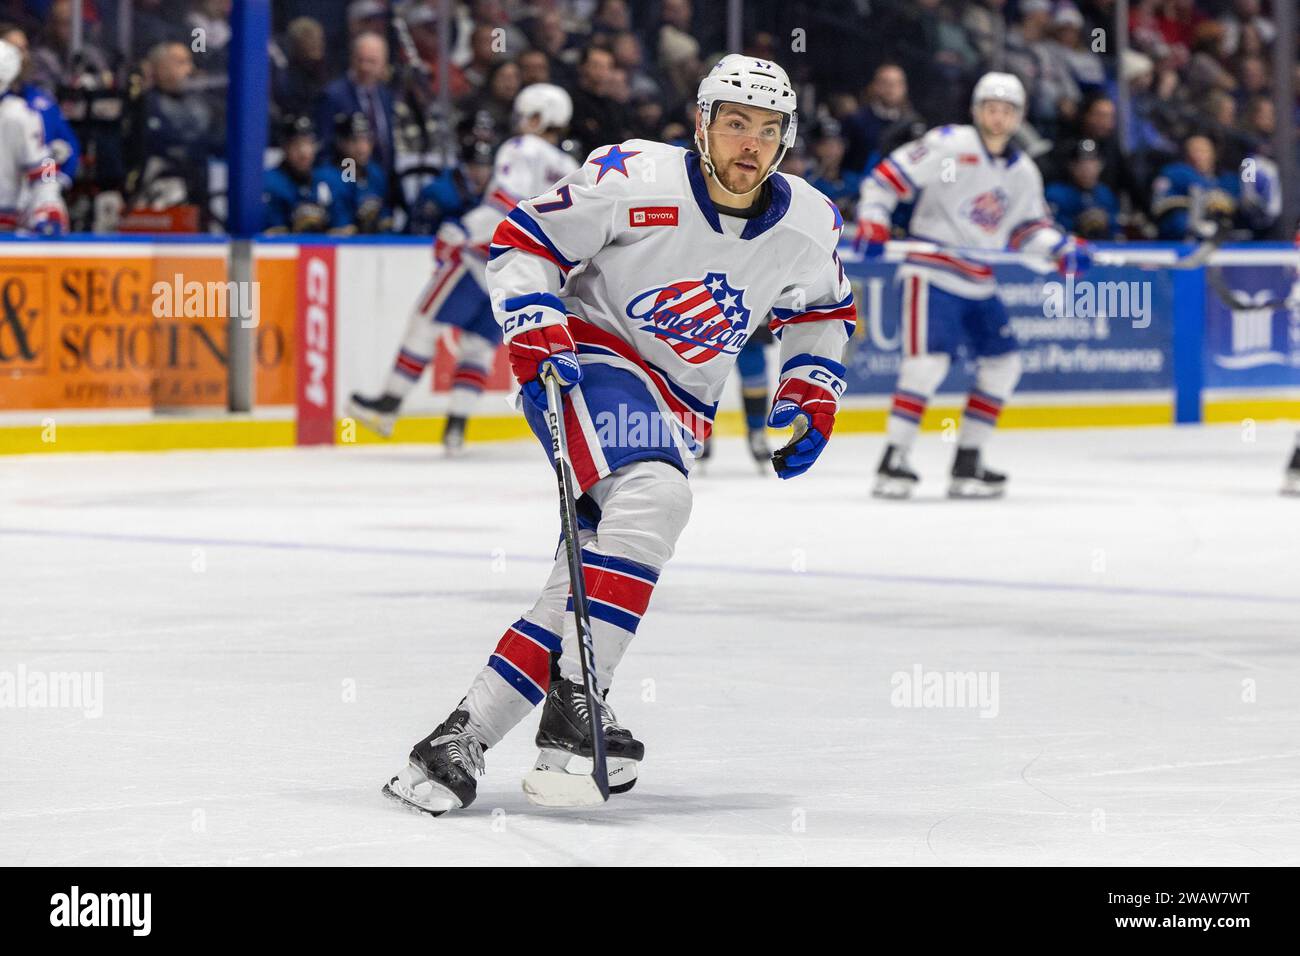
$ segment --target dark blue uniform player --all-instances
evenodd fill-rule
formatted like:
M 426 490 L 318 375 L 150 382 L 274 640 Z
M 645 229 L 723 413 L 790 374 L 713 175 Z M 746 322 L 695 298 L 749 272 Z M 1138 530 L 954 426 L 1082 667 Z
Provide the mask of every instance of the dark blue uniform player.
M 318 146 L 314 125 L 308 117 L 291 117 L 285 122 L 282 137 L 284 157 L 278 166 L 265 172 L 263 189 L 264 231 L 274 233 L 304 233 L 323 232 L 330 225 L 330 193 L 315 180 L 314 167 Z
M 391 226 L 391 211 L 387 204 L 387 179 L 379 164 L 373 161 L 374 143 L 370 123 L 363 112 L 338 116 L 335 126 L 336 155 L 316 169 L 316 182 L 326 188 L 330 197 L 330 231 L 337 234 L 375 233 L 388 231 Z

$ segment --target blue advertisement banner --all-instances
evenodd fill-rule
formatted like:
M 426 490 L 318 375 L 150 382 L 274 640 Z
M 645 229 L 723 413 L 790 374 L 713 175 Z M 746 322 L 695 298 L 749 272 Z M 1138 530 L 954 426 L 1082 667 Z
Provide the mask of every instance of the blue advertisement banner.
M 1025 370 L 1017 392 L 1038 392 L 1173 389 L 1174 379 L 1172 355 L 1174 298 L 1172 279 L 1167 271 L 1127 266 L 1098 267 L 1079 277 L 1064 277 L 1054 272 L 1044 274 L 1016 264 L 994 265 L 1000 297 L 1009 313 L 1013 331 L 1020 345 Z M 853 284 L 859 315 L 859 330 L 849 350 L 847 379 L 849 394 L 881 395 L 893 392 L 899 367 L 902 287 L 896 280 L 897 265 L 891 263 L 848 261 L 844 266 Z M 961 354 L 939 390 L 962 391 L 969 387 L 974 369 L 972 355 Z
M 1300 387 L 1300 280 L 1294 267 L 1278 264 L 1212 266 L 1207 277 L 1210 290 L 1206 297 L 1206 318 L 1204 386 L 1211 388 L 1276 387 Z

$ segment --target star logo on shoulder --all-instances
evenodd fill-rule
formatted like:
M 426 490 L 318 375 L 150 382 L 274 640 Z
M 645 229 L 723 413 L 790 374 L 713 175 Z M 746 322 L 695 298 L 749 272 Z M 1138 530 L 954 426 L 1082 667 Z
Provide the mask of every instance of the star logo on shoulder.
M 632 157 L 638 155 L 640 151 L 622 151 L 619 145 L 612 145 L 604 155 L 593 158 L 588 164 L 598 166 L 599 170 L 596 182 L 599 183 L 605 174 L 611 171 L 619 172 L 627 177 L 626 161 Z

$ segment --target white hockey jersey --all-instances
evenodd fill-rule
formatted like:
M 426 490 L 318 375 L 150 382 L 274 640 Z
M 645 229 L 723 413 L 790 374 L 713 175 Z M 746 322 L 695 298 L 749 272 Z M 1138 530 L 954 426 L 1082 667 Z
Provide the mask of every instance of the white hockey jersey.
M 30 227 L 33 212 L 45 206 L 63 207 L 55 162 L 44 138 L 44 126 L 40 115 L 30 108 L 22 97 L 13 93 L 0 94 L 0 230 L 7 231 Z
M 981 250 L 1017 250 L 1052 256 L 1063 250 L 1068 238 L 1053 221 L 1045 201 L 1041 174 L 1031 159 L 1010 146 L 1002 157 L 991 156 L 974 126 L 965 125 L 937 127 L 918 140 L 905 144 L 880 161 L 861 187 L 858 220 L 888 226 L 898 202 L 915 202 L 909 228 L 911 237 L 943 246 Z M 970 257 L 945 253 L 910 253 L 899 273 L 919 272 L 941 289 L 970 298 L 987 298 L 994 293 L 993 273 L 989 266 Z
M 560 180 L 577 169 L 577 162 L 569 155 L 542 137 L 530 133 L 510 138 L 500 146 L 494 159 L 494 171 L 481 204 L 465 214 L 459 224 L 439 231 L 440 242 L 460 249 L 462 259 L 471 273 L 486 292 L 486 282 L 484 272 L 492 236 L 498 225 L 520 200 L 540 195 Z
M 782 377 L 804 378 L 842 395 L 843 355 L 856 320 L 851 288 L 835 250 L 844 222 L 834 206 L 804 180 L 775 173 L 770 180 L 770 202 L 765 211 L 749 219 L 720 214 L 710 198 L 697 153 L 642 139 L 595 149 L 584 165 L 546 194 L 519 203 L 494 234 L 487 272 L 494 312 L 508 339 L 517 331 L 567 320 L 583 364 L 605 363 L 630 371 L 645 383 L 666 419 L 674 418 L 696 439 L 707 438 L 720 396 L 738 353 L 761 323 L 768 322 L 781 341 Z M 526 308 L 512 303 L 521 296 L 533 302 Z

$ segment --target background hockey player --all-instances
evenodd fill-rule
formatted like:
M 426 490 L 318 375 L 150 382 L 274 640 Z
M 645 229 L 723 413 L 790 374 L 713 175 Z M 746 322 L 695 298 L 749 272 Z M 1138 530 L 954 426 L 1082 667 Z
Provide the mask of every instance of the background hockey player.
M 520 200 L 539 195 L 578 166 L 558 145 L 572 115 L 572 103 L 566 91 L 552 84 L 534 84 L 518 92 L 513 107 L 518 135 L 502 144 L 496 157 L 494 172 L 482 204 L 466 213 L 459 222 L 447 222 L 439 229 L 434 247 L 435 271 L 421 293 L 381 396 L 374 398 L 353 394 L 347 413 L 385 437 L 391 436 L 402 400 L 416 384 L 433 357 L 437 341 L 451 326 L 459 330 L 458 355 L 442 442 L 450 452 L 462 449 L 468 419 L 487 381 L 502 335 L 486 291 L 485 269 L 492 232 Z
M 858 238 L 868 257 L 882 254 L 892 214 L 899 202 L 914 202 L 909 235 L 946 248 L 909 254 L 898 272 L 902 286 L 901 369 L 888 423 L 888 444 L 878 469 L 873 494 L 898 498 L 910 496 L 918 480 L 907 461 L 926 407 L 949 370 L 952 357 L 964 346 L 975 359 L 976 373 L 962 419 L 949 493 L 953 497 L 989 497 L 1003 494 L 1006 477 L 983 466 L 980 454 L 1021 374 L 1021 361 L 1006 309 L 997 295 L 992 268 L 961 253 L 961 249 L 1016 250 L 1055 259 L 1063 271 L 1084 268 L 1087 255 L 1053 223 L 1044 200 L 1042 179 L 1035 164 L 1010 144 L 1023 116 L 1026 95 L 1020 81 L 1011 74 L 990 73 L 978 80 L 972 99 L 973 126 L 942 126 L 892 152 L 877 165 L 861 189 Z
M 44 235 L 60 235 L 68 230 L 68 214 L 61 195 L 56 162 L 45 140 L 42 117 L 31 108 L 14 85 L 22 70 L 22 52 L 10 42 L 0 40 L 0 231 L 22 230 Z
M 692 510 L 687 475 L 701 442 L 708 437 L 717 403 L 738 353 L 767 315 L 781 340 L 780 380 L 768 421 L 773 428 L 796 426 L 794 438 L 773 455 L 773 467 L 783 479 L 802 475 L 828 443 L 843 385 L 843 353 L 855 320 L 852 295 L 835 251 L 843 223 L 837 211 L 804 180 L 773 174 L 795 135 L 795 95 L 783 70 L 771 63 L 735 54 L 724 57 L 699 86 L 696 152 L 640 139 L 599 148 L 554 190 L 518 205 L 493 235 L 489 282 L 528 422 L 549 450 L 540 373 L 548 366 L 566 382 L 565 421 L 584 524 L 581 540 L 598 687 L 607 694 L 613 674 L 643 619 L 654 589 Z M 508 629 L 468 693 L 443 724 L 413 748 L 408 765 L 384 790 L 430 813 L 467 805 L 474 799 L 484 750 L 494 745 L 538 703 L 546 700 L 538 731 L 539 766 L 561 770 L 570 756 L 591 754 L 565 556 L 561 553 L 538 602 Z M 612 792 L 631 787 L 644 748 L 602 704 Z

